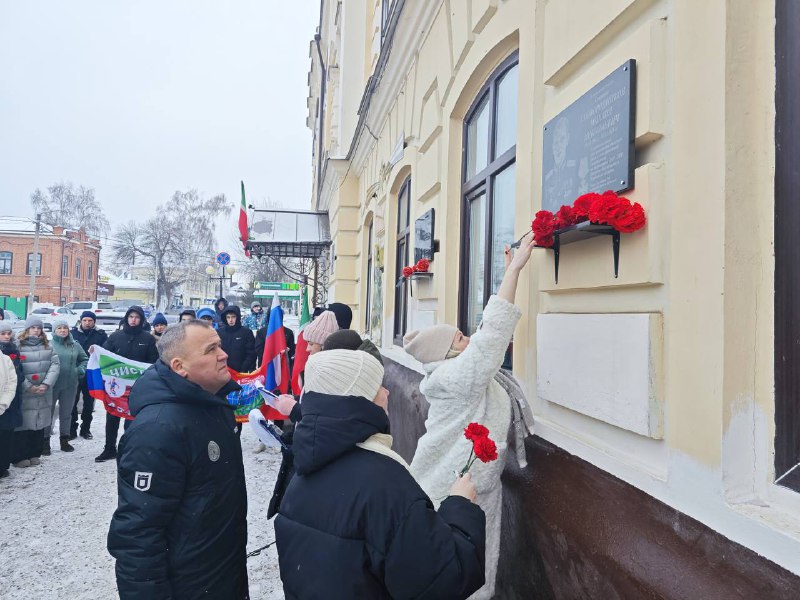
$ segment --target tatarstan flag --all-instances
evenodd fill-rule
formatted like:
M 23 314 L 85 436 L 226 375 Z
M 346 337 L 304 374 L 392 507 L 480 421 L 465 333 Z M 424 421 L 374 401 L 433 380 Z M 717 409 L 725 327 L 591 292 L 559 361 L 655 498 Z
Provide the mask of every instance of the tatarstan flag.
M 245 196 L 245 190 L 243 181 L 241 181 L 241 205 L 238 225 L 240 234 L 240 238 L 243 244 L 245 254 L 248 258 L 250 254 L 247 248 L 247 242 L 249 238 L 247 215 L 247 206 Z
M 307 297 L 307 286 L 304 286 L 301 294 L 301 314 L 299 323 L 300 327 L 295 350 L 295 357 L 292 376 L 292 390 L 294 395 L 300 395 L 302 391 L 302 386 L 300 382 L 300 373 L 304 370 L 308 357 L 308 346 L 303 334 L 303 331 L 310 320 Z

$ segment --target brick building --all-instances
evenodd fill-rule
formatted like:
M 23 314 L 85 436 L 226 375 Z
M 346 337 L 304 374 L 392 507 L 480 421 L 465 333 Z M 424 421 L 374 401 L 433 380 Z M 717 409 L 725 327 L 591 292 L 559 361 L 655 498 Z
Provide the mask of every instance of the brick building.
M 0 295 L 16 297 L 27 296 L 29 292 L 31 270 L 35 262 L 36 274 L 34 301 L 58 305 L 80 300 L 95 300 L 97 295 L 98 269 L 101 242 L 88 236 L 83 228 L 77 231 L 56 227 L 43 226 L 39 238 L 38 258 L 34 259 L 34 228 L 32 224 L 5 220 L 0 222 Z

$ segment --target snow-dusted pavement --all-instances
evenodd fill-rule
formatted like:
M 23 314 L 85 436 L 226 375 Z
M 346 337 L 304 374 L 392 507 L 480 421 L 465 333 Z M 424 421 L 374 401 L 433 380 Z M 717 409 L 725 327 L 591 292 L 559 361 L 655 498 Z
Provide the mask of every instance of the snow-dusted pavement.
M 95 463 L 94 458 L 103 450 L 105 413 L 102 407 L 95 406 L 93 427 L 94 440 L 79 438 L 72 443 L 77 451 L 65 454 L 58 449 L 58 438 L 53 435 L 53 456 L 43 457 L 41 466 L 22 469 L 10 468 L 11 476 L 0 481 L 0 597 L 4 600 L 106 600 L 117 598 L 113 560 L 106 550 L 106 536 L 110 520 L 116 505 L 116 466 L 114 461 Z M 272 521 L 266 521 L 266 511 L 280 463 L 280 454 L 274 454 L 271 449 L 259 454 L 252 452 L 258 442 L 248 426 L 244 426 L 242 438 L 244 461 L 248 481 L 249 527 L 248 551 L 252 551 L 274 540 Z M 283 598 L 275 546 L 248 560 L 251 600 L 277 600 Z

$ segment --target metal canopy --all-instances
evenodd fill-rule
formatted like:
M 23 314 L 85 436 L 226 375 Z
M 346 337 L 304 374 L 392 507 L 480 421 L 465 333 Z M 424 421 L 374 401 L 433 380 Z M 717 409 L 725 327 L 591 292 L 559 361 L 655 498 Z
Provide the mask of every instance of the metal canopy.
M 331 245 L 329 218 L 327 212 L 295 211 L 273 209 L 271 210 L 255 210 L 251 228 L 251 236 L 247 243 L 248 250 L 258 257 L 319 259 Z

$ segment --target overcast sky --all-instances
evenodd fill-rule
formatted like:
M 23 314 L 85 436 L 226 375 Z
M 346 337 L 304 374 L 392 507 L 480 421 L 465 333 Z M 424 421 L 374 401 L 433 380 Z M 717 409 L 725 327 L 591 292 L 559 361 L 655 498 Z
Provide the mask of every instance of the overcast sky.
M 207 196 L 223 192 L 239 209 L 239 182 L 244 179 L 249 202 L 268 197 L 290 209 L 310 207 L 311 135 L 305 124 L 309 46 L 318 22 L 320 0 L 0 0 L 0 215 L 31 215 L 30 192 L 61 180 L 94 188 L 113 225 L 150 215 L 178 189 L 196 188 Z M 229 238 L 227 232 L 217 232 L 218 240 Z

